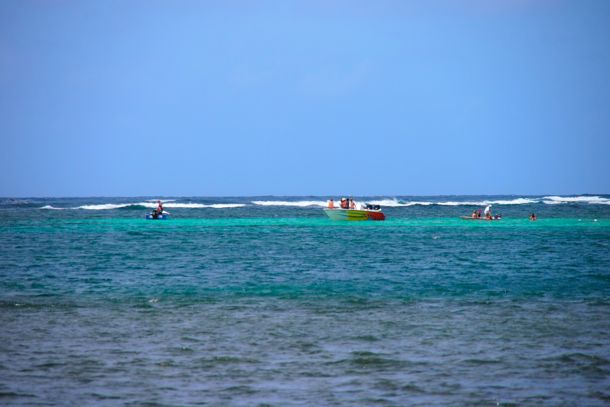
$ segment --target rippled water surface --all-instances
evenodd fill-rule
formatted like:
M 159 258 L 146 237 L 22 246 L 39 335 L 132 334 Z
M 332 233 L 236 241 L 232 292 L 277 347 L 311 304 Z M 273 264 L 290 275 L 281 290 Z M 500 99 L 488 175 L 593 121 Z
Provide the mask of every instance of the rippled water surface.
M 394 198 L 385 209 L 387 222 L 344 223 L 327 220 L 319 207 L 324 198 L 177 198 L 167 204 L 172 220 L 148 222 L 142 218 L 149 205 L 145 199 L 100 199 L 4 200 L 0 206 L 0 404 L 7 405 L 430 405 L 608 405 L 610 398 L 610 209 L 602 197 L 438 197 L 416 205 L 422 198 Z M 471 222 L 456 218 L 491 200 L 505 218 L 499 222 Z M 526 220 L 531 211 L 540 214 L 537 222 Z

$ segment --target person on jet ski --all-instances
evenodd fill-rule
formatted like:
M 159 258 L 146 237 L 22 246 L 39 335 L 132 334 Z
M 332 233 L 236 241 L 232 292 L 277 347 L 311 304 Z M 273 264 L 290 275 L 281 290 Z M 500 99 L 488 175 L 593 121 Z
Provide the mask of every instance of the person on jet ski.
M 159 199 L 157 208 L 152 211 L 152 215 L 153 219 L 157 219 L 163 212 L 163 207 L 161 202 Z

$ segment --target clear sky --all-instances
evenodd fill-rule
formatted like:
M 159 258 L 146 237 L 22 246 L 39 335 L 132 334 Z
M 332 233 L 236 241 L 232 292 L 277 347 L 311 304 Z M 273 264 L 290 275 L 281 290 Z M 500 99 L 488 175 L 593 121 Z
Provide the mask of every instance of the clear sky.
M 0 196 L 273 195 L 551 194 L 610 193 L 610 0 L 338 1 L 128 1 L 5 0 L 0 5 Z

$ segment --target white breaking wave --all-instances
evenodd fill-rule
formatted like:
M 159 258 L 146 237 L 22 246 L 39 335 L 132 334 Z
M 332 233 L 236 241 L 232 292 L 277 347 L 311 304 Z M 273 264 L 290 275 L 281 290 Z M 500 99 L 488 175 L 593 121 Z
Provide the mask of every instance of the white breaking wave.
M 95 204 L 91 205 L 84 205 L 76 207 L 70 209 L 98 210 L 107 210 L 116 209 L 124 207 L 127 207 L 136 204 Z
M 436 203 L 437 205 L 444 206 L 485 206 L 489 204 L 489 201 L 448 201 L 444 202 L 440 202 Z
M 39 209 L 65 210 L 63 209 L 83 210 L 109 210 L 132 207 L 138 206 L 153 209 L 157 208 L 157 201 L 146 201 L 142 202 L 126 203 L 110 204 L 112 203 L 83 205 L 77 207 L 65 208 L 57 208 L 50 205 L 43 206 Z M 171 201 L 167 203 L 163 203 L 163 207 L 176 209 L 180 208 L 187 209 L 210 208 L 220 209 L 225 208 L 237 208 L 246 206 L 245 204 L 227 203 L 206 204 L 196 203 L 178 203 Z
M 190 209 L 213 208 L 217 209 L 228 208 L 237 208 L 245 206 L 245 204 L 227 203 L 204 204 L 200 203 L 182 203 L 172 202 L 166 203 L 162 201 L 164 208 L 183 209 Z M 132 204 L 135 205 L 139 205 L 154 209 L 158 206 L 156 202 L 149 203 L 145 202 L 143 203 Z
M 489 205 L 523 205 L 541 203 L 552 205 L 568 204 L 572 203 L 581 204 L 593 204 L 610 205 L 610 198 L 595 196 L 545 196 L 541 198 L 528 198 L 522 197 L 511 199 L 490 199 L 478 201 L 443 201 L 405 200 L 397 198 L 380 198 L 368 200 L 364 199 L 355 199 L 357 204 L 367 203 L 384 207 L 439 206 L 472 206 L 481 207 Z M 46 205 L 38 208 L 48 210 L 112 210 L 132 207 L 148 208 L 153 209 L 157 207 L 157 198 L 138 202 L 90 204 L 67 208 L 57 207 Z M 177 200 L 161 200 L 165 209 L 199 209 L 208 208 L 219 209 L 240 208 L 248 206 L 248 203 L 212 203 L 174 202 Z M 296 201 L 274 200 L 257 200 L 250 203 L 259 206 L 312 207 L 327 207 L 328 200 L 304 200 Z M 341 199 L 335 199 L 335 206 L 339 205 Z
M 408 206 L 423 205 L 425 206 L 433 204 L 431 202 L 413 201 L 405 201 L 394 199 L 379 199 L 377 200 L 368 200 L 365 202 L 373 205 L 377 205 L 385 207 L 406 207 Z
M 179 203 L 171 201 L 166 201 L 169 203 L 162 202 L 164 208 L 185 209 L 190 209 L 213 208 L 217 209 L 228 208 L 236 208 L 245 206 L 245 204 L 227 203 L 204 204 L 200 203 Z M 132 205 L 144 206 L 148 208 L 156 208 L 158 203 L 154 202 L 143 202 L 139 203 L 131 204 Z
M 246 206 L 245 204 L 222 204 L 218 203 L 220 204 L 215 204 L 205 205 L 205 207 L 220 209 L 227 208 L 238 208 Z
M 327 207 L 327 201 L 252 201 L 253 204 L 261 206 L 292 206 L 303 207 L 314 206 Z
M 167 204 L 162 202 L 164 208 L 171 208 L 178 209 L 176 208 L 193 209 L 204 208 L 208 207 L 207 205 L 198 203 L 167 203 Z M 154 203 L 151 203 L 153 204 L 148 204 L 145 206 L 152 208 L 156 208 L 158 204 Z
M 494 200 L 472 201 L 456 201 L 438 202 L 437 205 L 448 206 L 476 206 L 499 205 L 515 205 L 534 204 L 539 202 L 538 200 L 526 198 L 518 198 L 510 200 Z
M 430 201 L 407 201 L 395 199 L 384 199 L 367 201 L 368 203 L 388 207 L 398 207 L 421 206 L 439 205 L 440 206 L 484 206 L 492 204 L 493 205 L 512 205 L 533 204 L 538 202 L 538 200 L 526 198 L 518 198 L 510 200 L 494 200 L 472 201 L 440 201 L 436 202 Z
M 610 199 L 597 196 L 579 196 L 571 197 L 551 196 L 547 196 L 543 198 L 543 202 L 550 205 L 557 204 L 576 203 L 597 204 L 601 204 L 610 205 Z
M 515 198 L 517 199 L 507 200 L 503 200 L 489 201 L 490 203 L 500 205 L 513 205 L 534 204 L 539 202 L 539 201 L 535 199 L 525 198 Z

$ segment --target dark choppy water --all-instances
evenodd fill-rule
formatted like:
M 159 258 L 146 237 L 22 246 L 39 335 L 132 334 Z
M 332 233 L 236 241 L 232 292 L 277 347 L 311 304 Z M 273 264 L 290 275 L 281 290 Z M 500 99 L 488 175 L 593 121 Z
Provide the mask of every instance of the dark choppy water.
M 141 217 L 152 203 L 143 198 L 0 200 L 0 405 L 372 405 L 609 405 L 610 396 L 610 207 L 607 196 L 583 197 L 425 197 L 379 198 L 389 219 L 384 222 L 344 223 L 327 220 L 320 210 L 324 197 L 176 198 L 165 205 L 174 218 L 169 221 L 146 221 Z M 456 218 L 491 200 L 505 219 L 496 223 L 462 221 Z M 525 219 L 533 211 L 541 217 L 536 223 Z

